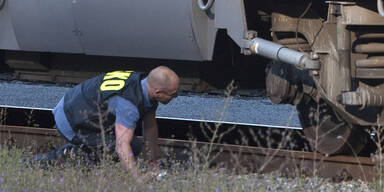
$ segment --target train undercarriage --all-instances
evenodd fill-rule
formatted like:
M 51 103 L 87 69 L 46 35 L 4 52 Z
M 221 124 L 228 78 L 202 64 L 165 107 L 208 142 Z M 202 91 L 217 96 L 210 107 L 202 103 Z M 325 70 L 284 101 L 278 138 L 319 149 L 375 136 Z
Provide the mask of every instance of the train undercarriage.
M 301 53 L 305 53 L 307 58 L 312 62 L 302 61 L 294 61 L 287 65 L 291 58 L 287 58 L 285 62 L 279 58 L 279 54 L 285 57 L 283 49 L 279 48 L 273 62 L 268 66 L 267 75 L 267 94 L 274 103 L 287 103 L 296 105 L 305 136 L 310 143 L 313 149 L 325 154 L 357 154 L 367 143 L 370 136 L 369 132 L 373 126 L 376 130 L 382 124 L 383 118 L 382 114 L 383 98 L 382 90 L 384 74 L 382 70 L 383 52 L 380 48 L 383 44 L 383 19 L 376 10 L 376 2 L 363 3 L 357 2 L 348 2 L 328 1 L 327 6 L 327 12 L 319 12 L 321 5 L 308 3 L 302 8 L 303 12 L 295 12 L 294 7 L 298 5 L 282 6 L 286 9 L 271 14 L 272 28 L 272 40 Z
M 370 130 L 380 127 L 384 122 L 383 108 L 384 104 L 384 30 L 383 5 L 382 1 L 328 1 L 274 0 L 262 3 L 250 0 L 199 0 L 174 2 L 170 0 L 159 2 L 152 0 L 141 1 L 137 0 L 123 1 L 106 5 L 101 1 L 92 1 L 81 0 L 63 3 L 68 9 L 68 14 L 55 15 L 47 18 L 50 8 L 59 6 L 48 2 L 45 7 L 34 4 L 30 7 L 14 2 L 3 0 L 0 10 L 0 14 L 7 16 L 2 19 L 9 31 L 0 32 L 0 39 L 8 39 L 0 42 L 3 63 L 12 68 L 17 76 L 23 79 L 38 77 L 42 80 L 65 81 L 68 73 L 74 77 L 76 83 L 96 73 L 114 69 L 125 68 L 137 70 L 147 70 L 157 65 L 169 65 L 181 74 L 186 90 L 198 90 L 203 92 L 225 87 L 233 78 L 241 88 L 246 89 L 265 86 L 267 95 L 276 104 L 291 104 L 297 107 L 304 134 L 310 143 L 313 149 L 324 154 L 356 154 L 363 149 L 370 137 Z M 25 11 L 31 18 L 22 18 L 16 13 Z M 118 18 L 126 15 L 127 21 L 123 26 Z M 156 4 L 157 8 L 148 8 L 148 3 Z M 40 10 L 43 15 L 38 15 L 32 10 Z M 56 21 L 64 22 L 60 29 Z M 131 18 L 129 14 L 136 14 L 136 19 Z M 115 10 L 113 14 L 109 13 L 111 9 Z M 33 23 L 25 26 L 25 22 Z M 104 23 L 104 27 L 97 24 Z

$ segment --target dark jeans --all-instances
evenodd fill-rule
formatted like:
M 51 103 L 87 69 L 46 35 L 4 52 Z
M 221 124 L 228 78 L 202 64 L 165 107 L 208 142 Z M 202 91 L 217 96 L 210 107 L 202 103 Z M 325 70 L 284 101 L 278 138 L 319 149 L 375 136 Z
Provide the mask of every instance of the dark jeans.
M 66 144 L 62 146 L 47 153 L 40 155 L 36 155 L 33 157 L 33 161 L 37 161 L 41 163 L 55 164 L 65 162 L 71 156 L 81 157 L 88 162 L 93 163 L 97 163 L 101 158 L 105 149 L 116 161 L 118 159 L 117 155 L 115 151 L 116 141 L 115 134 L 112 132 L 105 135 L 105 148 L 104 147 L 101 133 L 89 132 L 87 133 L 77 133 L 75 137 L 70 141 Z M 139 155 L 142 148 L 142 144 L 135 135 L 131 143 L 131 147 L 135 156 Z

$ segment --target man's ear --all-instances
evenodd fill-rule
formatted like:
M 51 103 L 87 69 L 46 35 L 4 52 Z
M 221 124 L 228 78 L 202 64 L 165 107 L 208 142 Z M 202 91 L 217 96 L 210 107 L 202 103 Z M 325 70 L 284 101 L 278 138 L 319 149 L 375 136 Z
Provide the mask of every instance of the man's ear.
M 156 95 L 160 93 L 161 92 L 160 89 L 154 89 L 154 92 Z

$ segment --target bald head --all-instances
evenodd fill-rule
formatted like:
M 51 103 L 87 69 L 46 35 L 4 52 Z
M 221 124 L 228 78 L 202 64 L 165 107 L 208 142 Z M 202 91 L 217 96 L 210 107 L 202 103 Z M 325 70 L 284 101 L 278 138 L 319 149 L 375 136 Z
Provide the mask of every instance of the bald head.
M 158 89 L 162 91 L 171 91 L 176 89 L 177 90 L 179 86 L 179 78 L 175 72 L 169 68 L 164 66 L 159 66 L 154 69 L 149 73 L 147 81 L 149 85 L 150 86 L 155 89 Z

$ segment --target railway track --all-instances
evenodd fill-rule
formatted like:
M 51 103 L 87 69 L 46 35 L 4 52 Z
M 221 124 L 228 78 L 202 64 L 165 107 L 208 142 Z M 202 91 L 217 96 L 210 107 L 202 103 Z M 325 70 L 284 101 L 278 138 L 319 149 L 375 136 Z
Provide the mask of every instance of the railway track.
M 210 163 L 213 166 L 224 167 L 229 169 L 244 170 L 251 172 L 267 173 L 273 171 L 279 171 L 289 176 L 318 176 L 327 178 L 331 178 L 335 181 L 339 181 L 353 179 L 360 179 L 366 181 L 370 181 L 374 180 L 377 174 L 375 164 L 370 157 L 333 156 L 329 157 L 306 150 L 304 139 L 300 137 L 300 132 L 294 128 L 282 129 L 284 127 L 274 127 L 270 128 L 266 125 L 246 125 L 242 124 L 236 125 L 223 122 L 202 122 L 194 120 L 163 118 L 158 119 L 160 129 L 158 143 L 162 152 L 162 157 L 171 157 L 183 161 L 189 160 L 192 156 L 196 157 L 205 157 L 204 149 L 210 146 L 214 149 L 211 153 L 214 157 Z M 0 141 L 13 145 L 17 145 L 23 147 L 31 147 L 42 151 L 51 143 L 59 144 L 64 142 L 59 136 L 58 132 L 53 128 L 52 121 L 49 110 L 36 110 L 25 109 L 7 108 L 8 117 L 0 127 Z M 233 130 L 222 137 L 211 140 L 202 133 L 203 126 L 214 126 L 220 124 L 220 129 L 224 131 Z M 16 118 L 17 114 L 32 114 L 36 120 L 27 125 L 28 122 Z M 244 135 L 252 135 L 252 138 L 244 138 Z M 242 140 L 238 140 L 234 138 L 242 138 Z
M 213 143 L 213 147 L 216 158 L 212 160 L 211 164 L 229 169 L 234 168 L 246 169 L 250 172 L 268 173 L 274 171 L 280 171 L 290 176 L 313 176 L 314 174 L 321 177 L 330 178 L 336 181 L 355 179 L 359 179 L 367 181 L 372 181 L 375 177 L 376 173 L 374 164 L 370 158 L 366 157 L 358 157 L 338 156 L 326 157 L 320 154 L 311 152 L 298 151 L 245 146 Z M 0 128 L 0 135 L 1 141 L 11 140 L 12 143 L 22 146 L 31 146 L 32 143 L 37 148 L 44 148 L 44 146 L 53 141 L 57 143 L 64 142 L 58 135 L 58 133 L 55 129 L 41 128 L 36 128 L 17 126 L 10 126 L 2 125 Z M 200 149 L 211 144 L 207 142 L 197 142 L 186 140 L 158 138 L 158 143 L 162 152 L 165 154 L 171 155 L 178 160 L 187 160 L 193 152 L 193 148 Z

